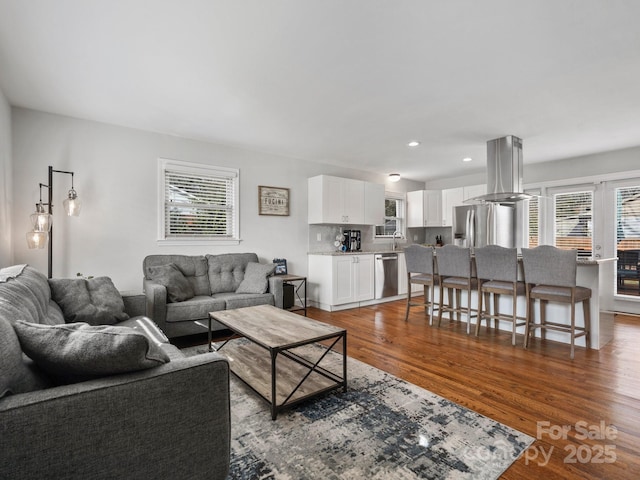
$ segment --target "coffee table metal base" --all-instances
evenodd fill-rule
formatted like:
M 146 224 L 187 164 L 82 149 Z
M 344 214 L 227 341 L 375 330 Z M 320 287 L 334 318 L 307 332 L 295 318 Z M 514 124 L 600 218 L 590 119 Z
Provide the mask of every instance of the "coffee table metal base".
M 346 330 L 341 331 L 321 338 L 314 338 L 291 345 L 279 347 L 266 347 L 240 335 L 236 335 L 217 346 L 215 350 L 229 359 L 231 371 L 270 404 L 272 420 L 276 420 L 279 411 L 306 400 L 336 389 L 347 390 L 347 341 Z M 342 347 L 342 361 L 340 367 L 331 370 L 342 370 L 341 372 L 331 371 L 323 363 L 329 353 L 337 347 Z M 319 358 L 313 358 L 302 347 L 322 342 L 325 350 L 314 350 L 317 357 L 320 351 Z

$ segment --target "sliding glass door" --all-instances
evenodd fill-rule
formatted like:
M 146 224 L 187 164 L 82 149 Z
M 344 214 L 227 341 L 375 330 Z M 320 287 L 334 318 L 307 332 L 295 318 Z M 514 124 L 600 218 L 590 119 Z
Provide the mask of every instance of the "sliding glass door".
M 616 294 L 623 295 L 640 296 L 640 181 L 638 185 L 622 186 L 615 188 L 616 215 L 616 254 L 618 261 L 616 279 Z

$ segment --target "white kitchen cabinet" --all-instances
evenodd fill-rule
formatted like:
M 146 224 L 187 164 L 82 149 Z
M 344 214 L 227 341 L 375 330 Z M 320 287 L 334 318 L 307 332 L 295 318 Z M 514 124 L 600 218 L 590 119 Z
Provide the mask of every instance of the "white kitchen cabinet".
M 384 224 L 385 206 L 385 188 L 383 184 L 377 184 L 369 182 L 364 182 L 364 225 L 380 225 Z
M 453 207 L 462 205 L 464 200 L 464 189 L 460 187 L 458 188 L 454 188 L 442 190 L 442 219 L 441 226 L 452 226 Z
M 309 255 L 309 264 L 308 281 L 312 288 L 312 293 L 309 299 L 320 308 L 333 311 L 333 307 L 347 304 L 374 300 L 374 254 L 341 254 L 339 255 Z
M 463 201 L 476 197 L 481 196 L 486 194 L 487 188 L 486 184 L 479 184 L 481 185 L 476 185 L 463 187 Z
M 371 183 L 363 181 L 325 175 L 308 178 L 308 224 L 334 224 L 373 225 L 382 223 L 384 215 L 384 185 Z
M 442 222 L 442 192 L 439 190 L 421 190 L 407 193 L 407 227 L 411 228 L 420 227 L 441 226 Z

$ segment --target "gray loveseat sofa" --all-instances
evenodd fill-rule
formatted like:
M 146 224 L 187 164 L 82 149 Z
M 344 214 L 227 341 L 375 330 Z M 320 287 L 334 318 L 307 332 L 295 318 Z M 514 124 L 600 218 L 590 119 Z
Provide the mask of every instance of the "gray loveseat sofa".
M 112 327 L 97 326 L 92 328 L 114 330 L 133 337 L 143 335 L 117 326 L 128 326 L 153 333 L 144 337 L 150 352 L 152 345 L 166 354 L 170 361 L 147 369 L 77 380 L 72 383 L 61 382 L 39 363 L 31 360 L 22 352 L 31 339 L 25 336 L 24 326 L 38 330 L 67 330 L 80 323 L 65 324 L 63 313 L 54 299 L 47 278 L 32 267 L 18 266 L 0 270 L 0 479 L 25 479 L 57 478 L 76 479 L 101 478 L 193 478 L 224 479 L 228 475 L 230 456 L 229 370 L 227 361 L 213 352 L 186 358 L 173 346 L 162 341 L 167 339 L 148 318 L 135 316 Z M 130 316 L 142 313 L 145 305 L 130 301 L 125 297 L 123 306 Z
M 144 290 L 147 301 L 147 315 L 153 319 L 169 338 L 208 332 L 208 312 L 266 304 L 283 308 L 283 285 L 282 278 L 272 275 L 275 264 L 259 264 L 256 253 L 229 253 L 225 254 L 200 256 L 174 255 L 150 255 L 143 260 Z M 182 276 L 187 282 L 188 295 L 179 290 L 172 295 L 176 301 L 172 301 L 171 289 L 178 280 L 182 281 Z M 168 281 L 166 276 L 160 280 L 157 272 L 166 273 L 167 266 L 173 266 Z M 224 328 L 220 323 L 213 321 L 211 330 L 220 330 Z

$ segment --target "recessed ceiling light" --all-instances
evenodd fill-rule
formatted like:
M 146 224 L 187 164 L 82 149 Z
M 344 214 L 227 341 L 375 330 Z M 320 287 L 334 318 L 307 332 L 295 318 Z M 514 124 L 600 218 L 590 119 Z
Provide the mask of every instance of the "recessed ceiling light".
M 393 174 L 389 174 L 389 181 L 393 182 L 397 182 L 401 179 L 401 175 L 398 173 L 391 173 Z
M 410 147 L 416 147 L 420 145 L 420 142 L 414 140 L 407 143 L 407 146 Z
M 470 157 L 465 157 L 464 159 L 463 157 L 463 162 L 471 162 L 472 160 L 472 158 Z

